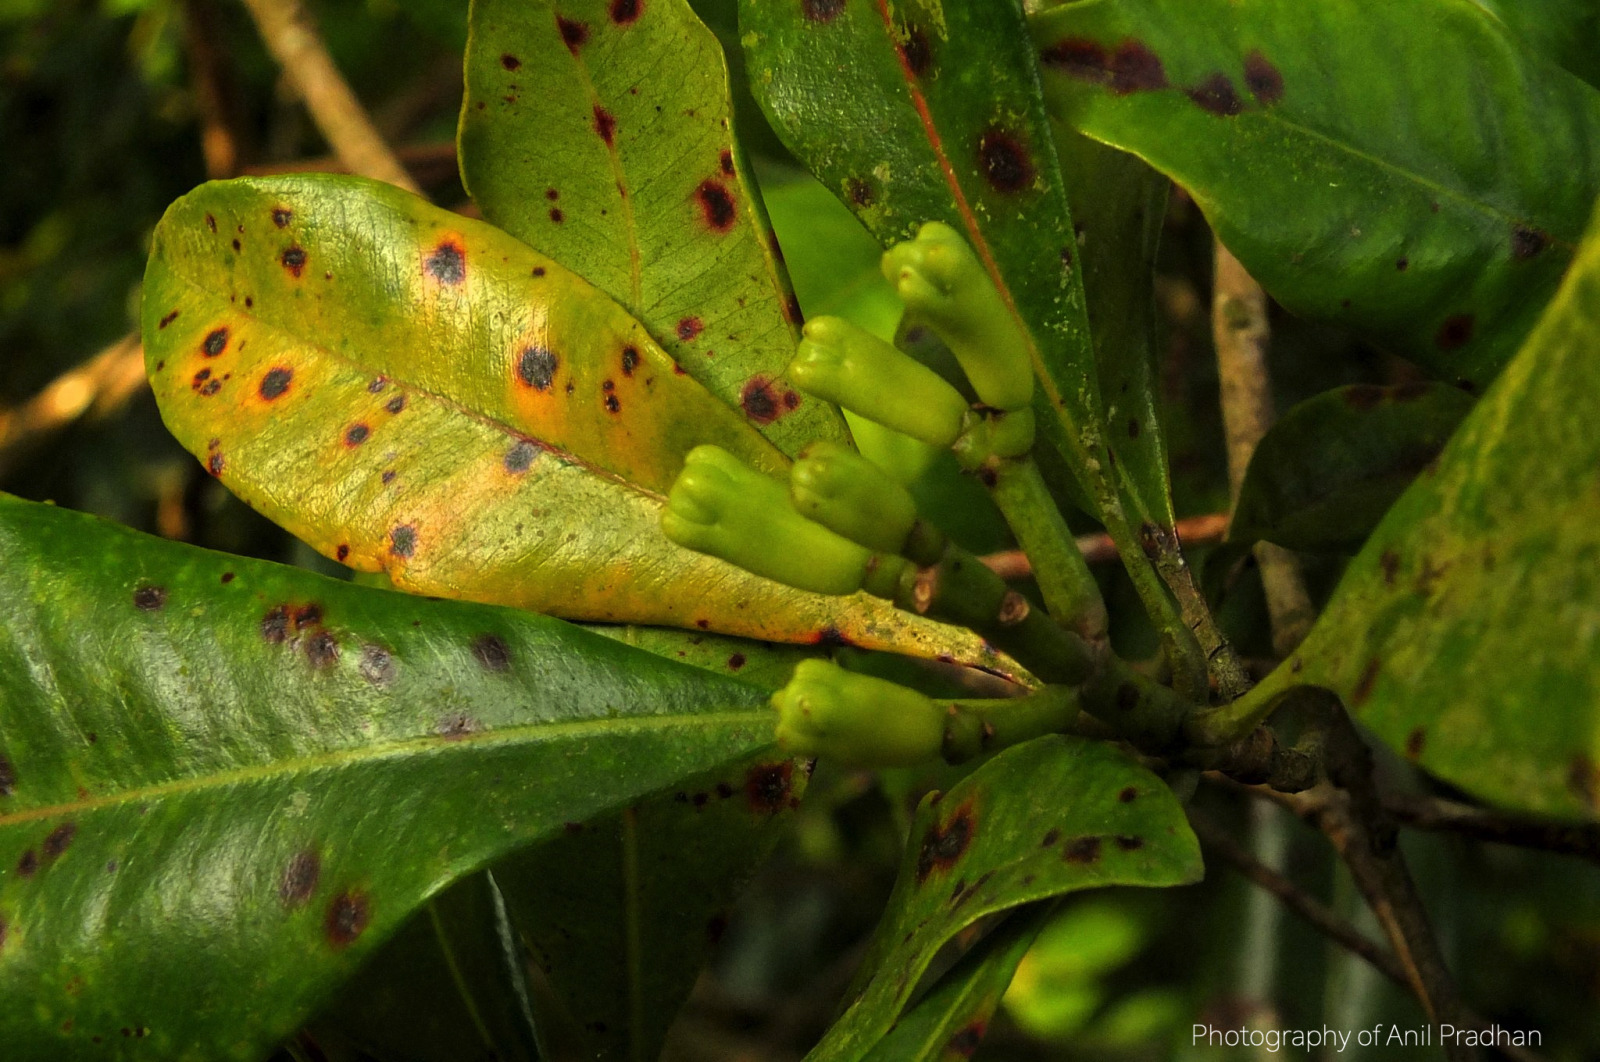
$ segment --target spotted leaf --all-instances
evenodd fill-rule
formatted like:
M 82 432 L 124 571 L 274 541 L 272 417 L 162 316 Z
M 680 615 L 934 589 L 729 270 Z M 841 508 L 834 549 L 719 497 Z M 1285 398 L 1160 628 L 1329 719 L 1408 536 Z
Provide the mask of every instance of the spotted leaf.
M 714 441 L 767 471 L 785 468 L 788 459 L 690 377 L 609 297 L 497 229 L 438 209 L 390 186 L 350 178 L 302 176 L 208 184 L 173 204 L 157 231 L 145 288 L 146 365 L 165 421 L 182 443 L 246 502 L 331 558 L 361 571 L 384 571 L 401 590 L 511 605 L 575 619 L 701 628 L 779 641 L 847 640 L 924 655 L 952 654 L 971 663 L 993 657 L 971 636 L 898 613 L 881 601 L 808 596 L 673 545 L 658 530 L 661 499 L 690 447 Z
M 1272 295 L 1298 313 L 1344 325 L 1451 382 L 1486 383 L 1518 348 L 1570 262 L 1600 184 L 1600 95 L 1570 74 L 1524 48 L 1505 24 L 1469 0 L 1438 0 L 1376 5 L 1353 0 L 1308 4 L 1287 0 L 1089 0 L 1043 11 L 1031 23 L 1053 112 L 1087 135 L 1140 156 L 1189 190 L 1223 241 Z
M 684 0 L 473 0 L 460 145 L 464 181 L 487 218 L 585 277 L 632 312 L 688 373 L 791 454 L 813 439 L 846 437 L 840 413 L 828 404 L 806 399 L 782 378 L 798 337 L 798 309 L 731 127 L 732 109 L 721 47 Z
M 663 660 L 530 612 L 406 596 L 154 539 L 80 514 L 0 496 L 0 767 L 0 996 L 29 1005 L 0 1007 L 0 1039 L 15 1058 L 79 1059 L 137 1052 L 153 1058 L 247 1059 L 264 1057 L 436 892 L 493 860 L 700 772 L 741 760 L 770 744 L 772 723 L 761 689 Z

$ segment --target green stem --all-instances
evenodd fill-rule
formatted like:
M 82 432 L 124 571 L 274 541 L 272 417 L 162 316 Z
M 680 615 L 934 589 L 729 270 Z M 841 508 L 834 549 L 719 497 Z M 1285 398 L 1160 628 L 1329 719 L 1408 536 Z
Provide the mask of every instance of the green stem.
M 1107 610 L 1096 581 L 1031 457 L 996 461 L 989 492 L 1009 524 L 1021 549 L 1027 554 L 1048 611 L 1060 623 L 1095 641 L 1106 636 L 1108 625 Z
M 1053 733 L 1068 733 L 1101 739 L 1114 735 L 1104 726 L 1082 711 L 1078 688 L 1049 686 L 1023 697 L 987 700 L 959 700 L 953 702 L 946 721 L 943 754 L 948 763 L 961 764 L 982 755 Z

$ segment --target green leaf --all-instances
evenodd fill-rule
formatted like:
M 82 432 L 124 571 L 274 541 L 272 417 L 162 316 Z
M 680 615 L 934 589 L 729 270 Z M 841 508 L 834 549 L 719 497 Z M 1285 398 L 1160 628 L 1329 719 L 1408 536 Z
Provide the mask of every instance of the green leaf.
M 983 1038 L 990 1020 L 1023 958 L 1049 917 L 1053 905 L 1043 903 L 1033 910 L 1013 915 L 950 970 L 921 1001 L 908 1011 L 867 1057 L 874 1062 L 954 1062 L 971 1057 Z M 812 1054 L 813 1062 L 822 1062 L 822 1058 Z
M 598 634 L 663 657 L 737 678 L 770 691 L 780 688 L 787 683 L 797 662 L 826 651 L 819 647 L 801 647 L 657 627 L 594 625 L 587 628 Z
M 767 471 L 785 468 L 787 459 L 688 376 L 608 296 L 495 228 L 438 209 L 387 185 L 350 178 L 302 176 L 206 184 L 173 205 L 157 230 L 145 287 L 144 330 L 147 366 L 164 419 L 180 441 L 245 501 L 329 557 L 362 571 L 385 571 L 398 589 L 511 605 L 574 619 L 695 627 L 781 641 L 849 640 L 921 655 L 948 653 L 970 663 L 992 655 L 971 634 L 928 623 L 863 596 L 841 599 L 802 594 L 672 544 L 658 531 L 662 496 L 693 445 L 714 441 Z
M 1337 388 L 1293 407 L 1266 432 L 1252 457 L 1229 532 L 1230 541 L 1244 546 L 1263 539 L 1296 550 L 1337 550 L 1358 548 L 1396 499 L 1437 456 L 1474 402 L 1458 388 L 1441 384 L 1406 384 L 1390 387 L 1356 385 Z
M 565 1024 L 587 1059 L 645 1062 L 659 1057 L 666 1033 L 724 927 L 726 910 L 780 839 L 779 827 L 802 794 L 807 773 L 793 762 L 765 755 L 697 777 L 679 780 L 672 789 L 602 819 L 568 826 L 561 837 L 508 860 L 499 874 L 511 919 L 550 980 L 561 1011 L 536 1010 L 541 1025 Z
M 727 74 L 720 46 L 683 0 L 564 0 L 558 13 L 552 0 L 473 0 L 460 143 L 463 178 L 485 217 L 590 281 L 630 310 L 685 370 L 791 454 L 817 438 L 846 438 L 840 412 L 824 402 L 806 400 L 781 378 L 797 344 L 798 310 L 733 133 Z
M 304 1020 L 432 895 L 497 858 L 689 776 L 747 756 L 771 742 L 772 721 L 760 690 L 626 648 L 547 617 L 471 604 L 429 601 L 153 539 L 83 515 L 0 497 L 0 867 L 0 997 L 27 1004 L 0 1008 L 0 1043 L 22 1058 L 98 1058 L 133 1039 L 152 1059 L 257 1059 Z
M 889 1032 L 935 954 L 979 918 L 1029 902 L 1104 885 L 1170 886 L 1198 880 L 1202 871 L 1198 847 L 1174 795 L 1158 779 L 1108 744 L 1054 736 L 1007 749 L 944 793 L 930 794 L 919 806 L 905 857 L 885 915 L 847 1001 L 847 1010 L 809 1058 L 832 1061 L 861 1059 Z
M 1434 467 L 1394 505 L 1350 566 L 1321 619 L 1298 653 L 1251 697 L 1262 706 L 1293 684 L 1331 687 L 1374 733 L 1428 771 L 1493 803 L 1566 817 L 1600 818 L 1600 523 L 1594 518 L 1600 502 L 1600 434 L 1594 431 L 1600 404 L 1600 223 L 1598 217 L 1559 293 L 1523 349 L 1462 424 Z
M 1530 48 L 1548 57 L 1593 86 L 1600 86 L 1600 14 L 1590 0 L 1473 0 L 1497 16 Z
M 1452 381 L 1485 384 L 1517 349 L 1566 270 L 1600 184 L 1600 98 L 1591 87 L 1522 48 L 1505 26 L 1469 0 L 1428 0 L 1382 5 L 1340 0 L 1311 5 L 1285 0 L 1240 5 L 1226 0 L 1088 0 L 1048 10 L 1032 20 L 1053 113 L 1091 137 L 1140 156 L 1189 190 L 1224 242 L 1273 296 L 1294 312 L 1339 323 Z

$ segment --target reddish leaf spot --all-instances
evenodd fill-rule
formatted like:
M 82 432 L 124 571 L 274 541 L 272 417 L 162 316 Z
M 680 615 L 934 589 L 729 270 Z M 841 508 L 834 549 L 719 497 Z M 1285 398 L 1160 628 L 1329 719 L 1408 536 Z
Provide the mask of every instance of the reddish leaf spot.
M 990 185 L 1000 192 L 1009 194 L 1021 191 L 1033 182 L 1035 174 L 1034 165 L 1026 149 L 1016 137 L 1004 130 L 990 129 L 981 136 L 978 147 L 978 160 L 982 173 Z
M 795 391 L 788 391 L 783 394 L 782 402 L 786 410 L 792 410 L 797 408 L 801 403 L 801 395 Z
M 43 857 L 46 862 L 53 861 L 61 856 L 71 845 L 77 832 L 76 824 L 69 822 L 60 825 L 47 836 L 41 846 Z
M 642 11 L 642 0 L 612 0 L 609 9 L 609 16 L 612 22 L 618 25 L 627 25 L 637 20 Z
M 613 115 L 606 109 L 596 104 L 593 108 L 594 127 L 596 132 L 607 145 L 613 145 L 616 131 L 616 121 Z
M 292 370 L 284 367 L 274 367 L 263 376 L 258 389 L 260 396 L 264 399 L 269 401 L 276 400 L 289 390 L 293 376 Z
M 720 181 L 713 179 L 706 179 L 697 188 L 694 194 L 704 222 L 714 232 L 725 233 L 731 230 L 737 218 L 737 210 L 732 196 Z
M 544 348 L 530 346 L 522 350 L 517 363 L 517 375 L 523 384 L 542 392 L 549 391 L 553 385 L 555 374 L 559 365 L 559 358 L 552 352 Z
M 948 1041 L 947 1048 L 948 1053 L 963 1058 L 971 1058 L 980 1045 L 986 1031 L 986 1023 L 982 1021 L 975 1021 L 960 1030 Z
M 780 811 L 789 804 L 793 783 L 793 762 L 785 761 L 780 763 L 756 765 L 747 772 L 743 788 L 749 808 L 756 813 L 770 815 Z
M 231 583 L 235 579 L 235 575 L 232 571 L 222 573 L 220 580 L 223 585 Z
M 16 871 L 18 875 L 24 878 L 32 877 L 38 871 L 39 861 L 36 852 L 31 848 L 23 852 L 16 866 Z
M 133 596 L 133 601 L 136 608 L 142 611 L 157 611 L 163 608 L 168 598 L 168 591 L 163 587 L 152 585 L 145 585 L 136 589 Z
M 321 868 L 320 856 L 315 850 L 307 849 L 295 854 L 287 864 L 280 879 L 278 893 L 280 900 L 287 908 L 297 908 L 308 902 L 314 893 L 320 878 Z
M 1102 847 L 1102 837 L 1092 835 L 1076 838 L 1063 846 L 1062 859 L 1069 863 L 1083 865 L 1093 864 L 1099 860 Z
M 561 16 L 557 16 L 557 22 L 559 31 L 563 40 L 573 55 L 577 55 L 582 46 L 589 38 L 589 28 L 586 23 Z
M 1381 670 L 1381 663 L 1377 658 L 1373 658 L 1365 666 L 1351 694 L 1351 706 L 1359 706 L 1363 704 L 1370 698 Z
M 853 642 L 836 627 L 830 626 L 822 629 L 812 639 L 813 644 L 829 648 L 843 648 L 852 646 Z
M 356 423 L 346 429 L 343 440 L 345 445 L 350 448 L 358 447 L 370 437 L 370 428 L 365 423 Z
M 216 357 L 222 354 L 227 348 L 229 336 L 229 329 L 225 327 L 220 327 L 209 332 L 203 341 L 201 346 L 202 352 L 206 357 Z
M 477 638 L 472 645 L 472 655 L 485 670 L 492 672 L 504 672 L 510 667 L 510 647 L 503 639 L 495 635 L 486 634 Z
M 1513 229 L 1511 243 L 1513 257 L 1520 261 L 1525 261 L 1539 255 L 1548 246 L 1548 235 L 1540 230 L 1518 224 Z
M 506 53 L 501 56 L 500 60 L 501 64 L 505 70 L 514 72 L 520 68 L 522 64 L 520 59 L 516 56 L 510 53 Z
M 402 558 L 409 558 L 414 555 L 417 537 L 417 533 L 414 525 L 400 525 L 390 531 L 390 551 L 392 555 Z
M 283 251 L 280 257 L 281 264 L 294 278 L 299 279 L 303 274 L 308 261 L 308 256 L 305 250 L 297 246 L 291 246 Z
M 845 0 L 801 0 L 801 6 L 804 17 L 813 22 L 824 23 L 830 22 L 844 10 Z
M 860 208 L 868 206 L 874 201 L 874 193 L 871 185 L 867 180 L 857 177 L 849 177 L 846 182 L 846 193 L 851 202 Z
M 558 208 L 551 208 L 548 213 L 550 220 L 554 223 L 559 224 L 564 221 L 564 212 Z
M 959 808 L 948 822 L 942 826 L 936 821 L 924 834 L 918 853 L 916 873 L 918 884 L 924 883 L 935 871 L 948 872 L 964 854 L 970 845 L 975 829 L 974 815 L 970 803 Z
M 730 670 L 736 671 L 742 668 L 746 662 L 746 658 L 744 654 L 735 652 L 727 659 L 727 665 Z
M 350 548 L 348 544 L 340 544 L 336 550 L 336 559 L 341 562 L 347 560 L 350 553 Z
M 316 670 L 324 670 L 336 662 L 341 652 L 337 640 L 331 632 L 324 630 L 316 630 L 305 642 L 305 654 L 311 667 Z
M 462 283 L 466 276 L 466 264 L 464 251 L 460 244 L 454 241 L 446 241 L 441 243 L 429 254 L 424 263 L 425 270 L 429 276 L 442 283 L 454 286 Z
M 1405 752 L 1408 758 L 1414 761 L 1419 758 L 1424 750 L 1426 739 L 1426 728 L 1418 726 L 1409 732 L 1405 742 Z
M 274 209 L 271 214 L 274 225 L 281 229 L 286 228 L 291 222 L 294 214 L 288 208 L 280 207 Z
M 320 605 L 313 603 L 309 603 L 294 612 L 293 621 L 296 628 L 308 628 L 321 622 L 323 618 L 323 611 Z
M 896 43 L 904 66 L 914 77 L 923 78 L 932 67 L 933 59 L 931 43 L 927 33 L 919 26 L 908 24 L 903 27 L 903 38 Z
M 1253 50 L 1246 58 L 1244 67 L 1245 83 L 1249 90 L 1263 105 L 1270 106 L 1280 102 L 1284 92 L 1284 81 L 1281 73 L 1259 50 Z
M 767 377 L 758 375 L 748 380 L 741 392 L 740 403 L 747 416 L 756 423 L 764 425 L 775 421 L 785 411 L 777 391 L 772 381 Z
M 1243 103 L 1229 78 L 1221 72 L 1215 72 L 1195 86 L 1186 90 L 1186 95 L 1198 106 L 1210 113 L 1221 116 L 1236 116 L 1243 111 Z
M 535 267 L 532 271 L 532 277 L 539 278 L 545 276 L 546 272 L 545 267 Z
M 217 223 L 213 214 L 207 213 L 205 216 L 205 222 L 209 230 L 213 233 L 217 232 Z
M 703 325 L 699 317 L 686 317 L 677 322 L 676 333 L 681 341 L 690 342 L 697 338 L 703 331 Z
M 1138 795 L 1138 790 L 1134 787 L 1129 786 L 1123 789 L 1119 794 L 1118 800 L 1123 803 L 1130 803 L 1136 799 Z
M 1041 63 L 1076 79 L 1105 86 L 1119 96 L 1141 91 L 1155 91 L 1170 87 L 1162 60 L 1141 41 L 1131 38 L 1123 41 L 1113 52 L 1093 39 L 1068 37 L 1041 51 Z
M 281 643 L 286 639 L 289 625 L 289 612 L 287 606 L 279 605 L 269 610 L 263 618 L 260 625 L 260 629 L 263 639 L 269 643 L 276 644 Z
M 538 452 L 538 447 L 532 442 L 528 440 L 520 440 L 506 454 L 504 460 L 504 466 L 507 471 L 513 474 L 521 474 L 526 472 L 531 466 Z
M 1435 344 L 1442 351 L 1453 351 L 1467 345 L 1473 337 L 1475 326 L 1474 316 L 1468 312 L 1451 316 L 1445 320 L 1435 335 Z
M 732 151 L 728 149 L 723 149 L 719 156 L 719 164 L 723 173 L 729 176 L 733 176 L 735 172 L 735 166 Z
M 176 320 L 180 314 L 181 310 L 174 310 L 161 318 L 158 324 L 158 328 L 163 330 Z
M 330 944 L 336 949 L 342 949 L 355 942 L 370 924 L 371 914 L 371 904 L 367 894 L 354 890 L 347 890 L 333 900 L 328 908 L 324 929 Z
M 621 368 L 624 376 L 632 376 L 638 364 L 640 355 L 638 349 L 631 344 L 623 348 L 621 359 Z

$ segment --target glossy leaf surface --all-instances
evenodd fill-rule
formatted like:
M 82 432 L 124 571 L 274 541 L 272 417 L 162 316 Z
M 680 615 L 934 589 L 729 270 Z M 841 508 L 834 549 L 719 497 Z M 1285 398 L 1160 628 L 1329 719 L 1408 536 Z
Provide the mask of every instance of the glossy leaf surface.
M 960 932 L 984 916 L 1035 900 L 1104 885 L 1170 886 L 1195 881 L 1202 873 L 1198 846 L 1170 789 L 1110 745 L 1073 738 L 1044 738 L 1004 751 L 943 794 L 931 794 L 919 806 L 896 886 L 841 1017 L 810 1057 L 831 1060 L 863 1059 L 894 1024 L 934 955 Z
M 1593 430 L 1600 406 L 1600 231 L 1598 224 L 1585 242 L 1572 271 L 1523 350 L 1459 428 L 1432 471 L 1418 479 L 1387 515 L 1348 569 L 1327 609 L 1300 651 L 1252 696 L 1266 698 L 1298 682 L 1330 687 L 1387 743 L 1439 777 L 1497 804 L 1570 817 L 1600 818 L 1600 522 L 1600 435 Z
M 1291 0 L 1087 0 L 1042 12 L 1032 21 L 1053 113 L 1085 134 L 1142 157 L 1190 191 L 1225 244 L 1276 299 L 1296 312 L 1345 325 L 1372 341 L 1415 360 L 1442 378 L 1482 385 L 1515 353 L 1570 262 L 1600 184 L 1600 94 L 1565 71 L 1525 50 L 1503 24 L 1469 0 L 1433 0 L 1377 5 L 1348 0 L 1309 5 Z
M 838 410 L 802 396 L 781 379 L 797 343 L 798 311 L 733 132 L 726 68 L 718 43 L 683 0 L 473 0 L 460 149 L 464 181 L 489 220 L 583 276 L 631 311 L 689 374 L 792 454 L 812 439 L 846 437 Z
M 976 638 L 896 612 L 884 602 L 804 595 L 670 543 L 658 530 L 661 497 L 692 445 L 715 440 L 762 469 L 784 468 L 785 457 L 689 377 L 609 297 L 492 227 L 445 212 L 386 185 L 346 178 L 306 176 L 208 184 L 175 203 L 159 228 L 147 276 L 144 314 L 147 366 L 164 418 L 179 440 L 246 502 L 328 556 L 361 571 L 383 570 L 401 590 L 506 604 L 576 619 L 704 628 L 782 641 L 839 640 L 978 662 L 988 655 Z
M 4 499 L 0 501 L 0 779 L 0 923 L 0 996 L 31 1003 L 0 1008 L 0 1041 L 22 1058 L 255 1059 L 296 1027 L 430 896 L 494 859 L 693 774 L 749 755 L 772 740 L 762 691 L 638 652 L 542 616 L 463 603 L 433 602 L 165 542 L 51 507 Z
M 1262 539 L 1296 550 L 1334 550 L 1358 547 L 1404 490 L 1437 456 L 1474 401 L 1457 387 L 1440 384 L 1408 384 L 1391 387 L 1355 385 L 1338 388 L 1293 407 L 1267 431 L 1252 456 L 1229 533 L 1230 541 L 1246 545 Z

